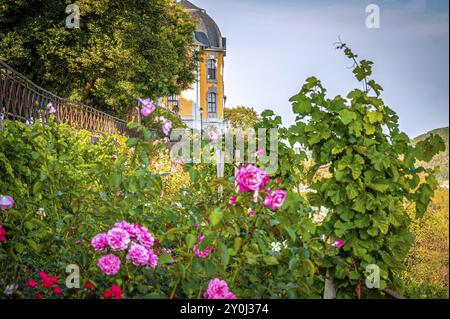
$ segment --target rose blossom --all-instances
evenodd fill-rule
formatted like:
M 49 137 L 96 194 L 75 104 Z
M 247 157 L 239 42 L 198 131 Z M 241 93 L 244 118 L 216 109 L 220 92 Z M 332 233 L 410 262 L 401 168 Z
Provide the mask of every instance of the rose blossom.
M 134 265 L 138 266 L 142 266 L 147 264 L 149 259 L 149 254 L 147 250 L 144 246 L 134 243 L 133 243 L 128 251 L 128 253 L 126 257 L 127 259 L 132 261 Z
M 169 135 L 172 128 L 172 122 L 170 121 L 166 121 L 168 122 L 165 122 L 162 126 L 163 133 L 167 136 Z
M 229 199 L 229 204 L 231 205 L 235 205 L 237 201 L 237 197 L 233 197 Z
M 56 286 L 52 289 L 54 290 L 52 291 L 54 295 L 60 295 L 62 293 L 62 289 L 58 286 Z
M 115 223 L 114 227 L 123 229 L 124 230 L 128 233 L 130 237 L 136 237 L 137 233 L 137 231 L 134 225 L 126 221 L 120 221 L 122 222 Z
M 91 245 L 92 245 L 95 251 L 106 251 L 107 249 L 108 240 L 107 239 L 107 234 L 105 233 L 101 233 L 97 235 L 91 240 Z
M 256 152 L 256 156 L 263 156 L 265 154 L 265 150 L 263 149 L 258 149 Z
M 91 282 L 87 282 L 84 286 L 85 289 L 90 290 L 94 288 L 94 286 Z
M 158 261 L 159 258 L 158 257 L 154 252 L 153 250 L 149 249 L 148 251 L 149 255 L 148 262 L 148 266 L 149 266 L 154 269 L 156 268 Z
M 344 246 L 344 241 L 341 239 L 340 239 L 336 241 L 331 245 L 334 247 L 339 248 Z
M 154 239 L 152 235 L 151 235 L 146 227 L 138 225 L 135 225 L 136 236 L 139 242 L 144 246 L 148 248 L 153 246 L 154 242 Z
M 205 235 L 202 235 L 198 237 L 198 243 L 193 246 L 192 250 L 194 251 L 194 255 L 199 258 L 201 258 L 203 259 L 208 257 L 212 250 L 213 249 L 209 246 L 204 249 L 205 250 L 200 251 L 199 247 L 205 237 Z
M 35 280 L 31 280 L 27 282 L 27 285 L 32 288 L 33 288 L 33 289 L 37 287 L 37 282 Z
M 6 230 L 4 229 L 2 225 L 0 225 L 0 243 L 2 242 L 6 242 L 7 240 L 6 234 Z
M 0 210 L 7 210 L 12 208 L 14 204 L 14 201 L 12 197 L 7 195 L 3 196 L 4 195 L 0 196 Z
M 109 255 L 105 256 L 104 256 L 100 258 L 97 265 L 106 275 L 115 275 L 120 269 L 121 264 L 120 259 L 116 256 L 112 254 Z
M 281 189 L 277 189 L 275 192 L 266 194 L 266 196 L 264 200 L 264 205 L 268 207 L 273 211 L 275 211 L 281 207 L 284 203 L 286 195 L 285 191 Z
M 127 231 L 126 231 L 121 228 L 116 227 L 108 231 L 107 236 L 107 240 L 110 247 L 114 250 L 123 250 L 127 249 L 130 242 L 130 236 Z
M 236 175 L 236 182 L 238 183 L 239 187 L 242 192 L 255 191 L 261 189 L 268 183 L 270 179 L 267 173 L 261 169 L 251 164 L 250 164 L 245 167 L 240 168 Z
M 120 287 L 116 285 L 112 285 L 110 289 L 104 292 L 102 295 L 103 298 L 108 299 L 113 298 L 118 299 L 122 299 L 122 295 L 123 291 Z
M 207 291 L 204 295 L 205 300 L 206 299 L 237 299 L 235 295 L 231 292 L 230 292 L 227 284 L 226 281 L 221 280 L 217 278 L 215 278 L 209 282 Z
M 155 106 L 153 102 L 149 98 L 145 99 L 138 98 L 138 103 L 142 105 L 142 109 L 140 111 L 141 115 L 145 117 L 147 117 L 151 115 L 154 111 L 156 107 Z

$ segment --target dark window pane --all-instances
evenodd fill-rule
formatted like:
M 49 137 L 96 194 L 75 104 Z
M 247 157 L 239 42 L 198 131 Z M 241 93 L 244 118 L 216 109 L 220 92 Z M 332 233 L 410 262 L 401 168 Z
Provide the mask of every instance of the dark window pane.
M 216 117 L 217 115 L 217 97 L 216 93 L 212 92 L 210 92 L 207 97 L 208 107 L 208 116 L 211 117 Z
M 214 59 L 208 59 L 207 62 L 207 75 L 209 80 L 216 80 L 216 60 Z

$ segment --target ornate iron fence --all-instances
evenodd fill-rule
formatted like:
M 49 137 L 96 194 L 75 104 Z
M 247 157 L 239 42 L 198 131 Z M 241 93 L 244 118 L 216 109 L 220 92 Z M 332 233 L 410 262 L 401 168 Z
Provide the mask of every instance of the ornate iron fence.
M 76 102 L 61 98 L 43 89 L 9 66 L 0 60 L 0 119 L 3 118 L 25 122 L 28 121 L 37 121 L 47 122 L 49 114 L 48 104 L 51 103 L 56 110 L 55 116 L 57 122 L 66 123 L 77 129 L 85 129 L 94 132 L 103 132 L 109 134 L 114 134 L 118 132 L 129 134 L 126 121 L 115 117 L 89 106 Z

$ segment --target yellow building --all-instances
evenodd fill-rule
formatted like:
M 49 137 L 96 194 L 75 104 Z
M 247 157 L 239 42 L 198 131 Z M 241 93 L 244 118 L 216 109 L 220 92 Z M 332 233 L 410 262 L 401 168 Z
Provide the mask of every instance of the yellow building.
M 187 0 L 182 0 L 177 2 L 197 20 L 197 27 L 194 34 L 195 42 L 195 50 L 197 50 L 202 58 L 197 68 L 196 73 L 197 79 L 190 90 L 186 90 L 179 95 L 167 97 L 163 99 L 163 103 L 170 109 L 178 111 L 183 121 L 188 127 L 198 129 L 213 126 L 223 131 L 227 125 L 224 122 L 224 110 L 226 98 L 224 92 L 224 58 L 226 55 L 226 38 L 222 37 L 220 30 L 214 20 L 208 15 L 204 9 L 199 8 Z

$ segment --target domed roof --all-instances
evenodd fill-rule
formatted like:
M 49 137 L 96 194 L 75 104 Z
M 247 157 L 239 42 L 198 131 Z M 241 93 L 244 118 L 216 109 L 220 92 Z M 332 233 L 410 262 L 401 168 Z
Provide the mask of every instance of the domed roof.
M 192 14 L 197 21 L 197 28 L 195 33 L 195 37 L 197 44 L 208 48 L 215 49 L 226 50 L 226 39 L 222 37 L 221 33 L 219 28 L 213 19 L 207 14 L 205 10 L 198 7 L 186 0 L 182 0 L 178 3 L 183 6 L 188 12 Z

